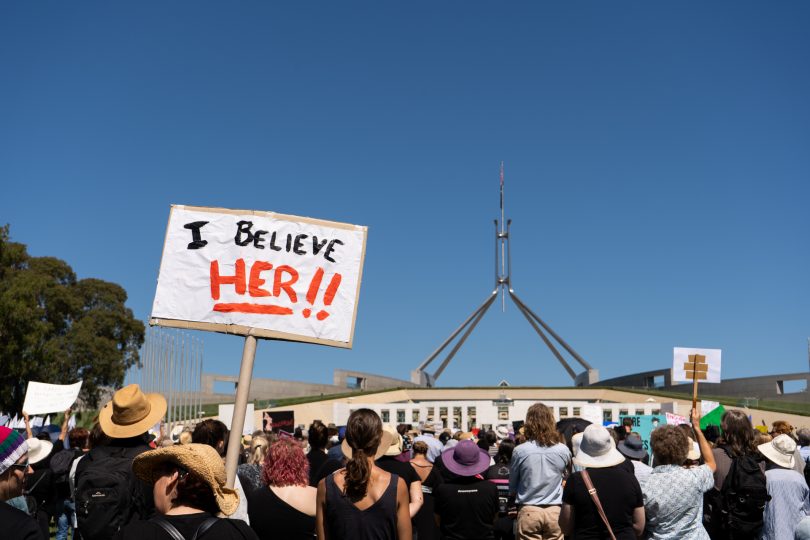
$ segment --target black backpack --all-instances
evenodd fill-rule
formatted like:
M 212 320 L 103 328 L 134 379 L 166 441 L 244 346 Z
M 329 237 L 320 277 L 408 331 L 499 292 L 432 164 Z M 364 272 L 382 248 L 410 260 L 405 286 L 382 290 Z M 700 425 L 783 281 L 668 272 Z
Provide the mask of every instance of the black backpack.
M 144 450 L 140 448 L 121 448 L 101 447 L 88 452 L 77 466 L 75 500 L 78 527 L 83 538 L 87 540 L 99 540 L 112 538 L 125 525 L 131 520 L 137 505 L 133 498 L 133 483 L 132 462 L 135 456 Z
M 50 462 L 50 467 L 53 477 L 53 484 L 64 484 L 68 482 L 68 478 L 71 466 L 76 454 L 73 449 L 63 449 L 52 456 Z
M 765 506 L 771 498 L 767 491 L 766 477 L 755 457 L 750 455 L 745 455 L 731 459 L 732 463 L 721 490 L 722 501 L 723 527 L 729 534 L 730 538 L 759 538 L 759 534 L 763 526 L 763 517 Z

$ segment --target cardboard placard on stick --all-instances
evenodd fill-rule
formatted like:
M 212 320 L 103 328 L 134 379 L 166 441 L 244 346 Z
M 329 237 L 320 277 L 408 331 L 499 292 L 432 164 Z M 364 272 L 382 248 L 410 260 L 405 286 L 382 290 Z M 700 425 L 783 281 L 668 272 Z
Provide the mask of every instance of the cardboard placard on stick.
M 352 348 L 367 234 L 367 227 L 268 212 L 173 205 L 170 212 L 150 324 L 171 327 L 245 335 L 226 458 L 227 487 L 233 487 L 237 467 L 258 338 L 296 341 L 345 348 Z
M 673 357 L 672 382 L 693 382 L 693 392 L 692 409 L 695 409 L 697 404 L 698 381 L 720 383 L 721 349 L 707 349 L 685 348 L 675 347 Z

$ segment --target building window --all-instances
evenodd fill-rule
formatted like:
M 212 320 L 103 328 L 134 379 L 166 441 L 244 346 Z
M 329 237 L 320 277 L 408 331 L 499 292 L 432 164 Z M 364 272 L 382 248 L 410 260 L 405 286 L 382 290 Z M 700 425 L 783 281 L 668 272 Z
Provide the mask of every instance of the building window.
M 416 423 L 420 422 L 419 421 L 420 414 L 418 409 L 412 411 L 412 422 Z
M 559 407 L 559 417 L 562 418 L 567 417 L 568 415 L 568 407 Z
M 603 412 L 603 422 L 613 422 L 613 415 L 612 410 L 608 409 L 604 409 Z
M 406 411 L 404 410 L 397 410 L 397 423 L 401 424 L 406 422 Z
M 619 410 L 619 415 L 620 417 L 629 416 L 629 412 L 628 409 L 624 408 Z
M 427 420 L 432 422 L 435 418 L 435 408 L 433 407 L 428 407 L 427 410 Z
M 573 407 L 573 416 L 575 417 L 579 417 L 581 413 L 581 408 L 579 407 Z
M 651 415 L 660 415 L 661 413 L 660 409 L 652 409 L 651 411 Z
M 507 406 L 498 406 L 498 420 L 508 420 L 509 418 L 509 407 Z
M 448 412 L 448 408 L 446 407 L 440 407 L 439 410 L 439 417 L 442 419 L 446 419 L 447 417 Z
M 390 421 L 390 414 L 389 410 L 381 410 L 381 419 L 383 423 L 389 423 Z

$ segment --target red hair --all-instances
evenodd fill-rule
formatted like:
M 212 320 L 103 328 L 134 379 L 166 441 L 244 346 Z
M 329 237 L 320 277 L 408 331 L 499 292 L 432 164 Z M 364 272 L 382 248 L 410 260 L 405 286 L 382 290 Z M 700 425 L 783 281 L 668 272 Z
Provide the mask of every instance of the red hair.
M 286 438 L 281 438 L 270 445 L 262 466 L 262 478 L 268 486 L 309 486 L 309 463 L 301 446 L 293 440 Z

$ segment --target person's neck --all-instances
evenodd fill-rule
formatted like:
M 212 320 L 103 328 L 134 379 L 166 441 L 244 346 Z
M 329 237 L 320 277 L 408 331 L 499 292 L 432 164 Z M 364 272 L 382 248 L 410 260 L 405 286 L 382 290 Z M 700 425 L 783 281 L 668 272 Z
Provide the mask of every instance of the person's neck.
M 184 515 L 195 514 L 200 513 L 205 511 L 188 506 L 184 505 L 179 505 L 181 506 L 176 506 L 171 508 L 165 515 Z

